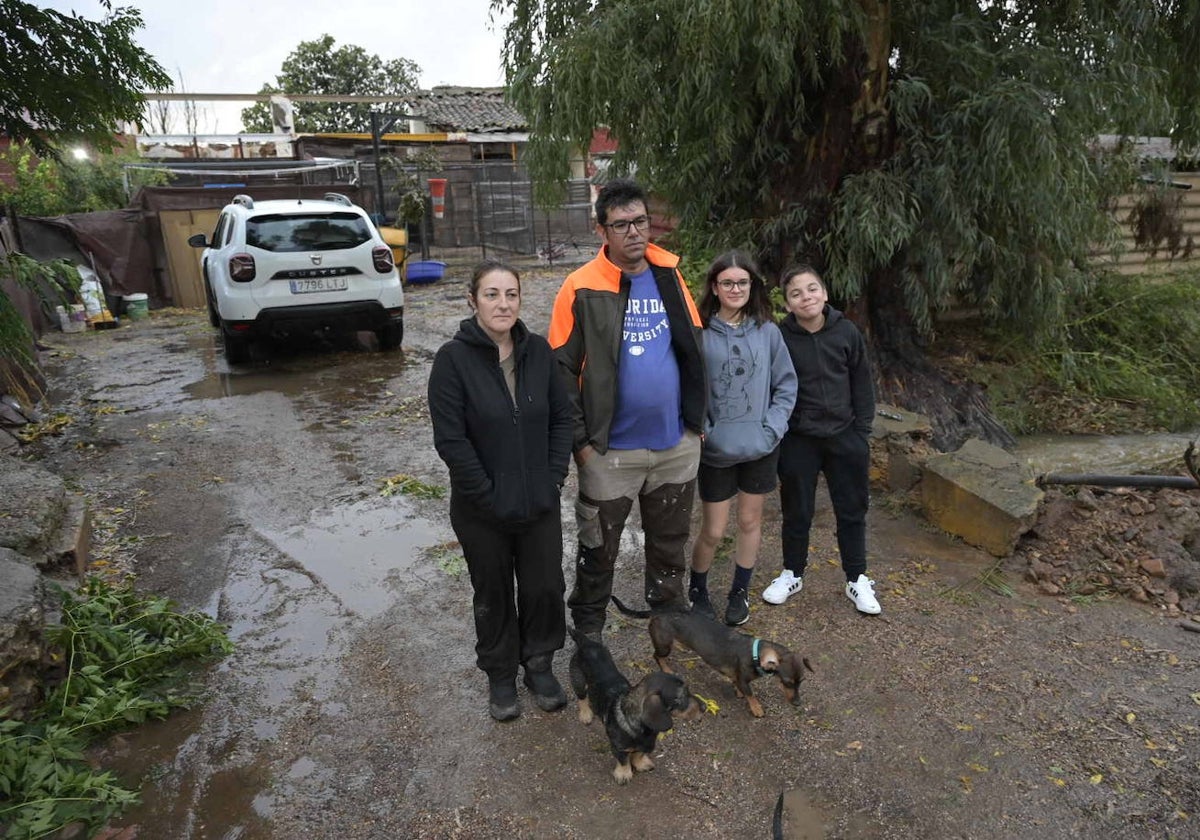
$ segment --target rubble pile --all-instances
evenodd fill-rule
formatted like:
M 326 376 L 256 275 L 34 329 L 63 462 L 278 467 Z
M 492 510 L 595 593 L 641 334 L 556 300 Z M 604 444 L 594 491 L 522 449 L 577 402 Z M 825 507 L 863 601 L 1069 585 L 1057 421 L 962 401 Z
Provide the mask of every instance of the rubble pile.
M 1044 594 L 1071 599 L 1089 599 L 1119 595 L 1161 607 L 1169 615 L 1200 615 L 1200 491 L 1171 489 L 1092 488 L 1048 489 L 1036 526 L 1021 539 L 1013 558 L 1024 573 Z

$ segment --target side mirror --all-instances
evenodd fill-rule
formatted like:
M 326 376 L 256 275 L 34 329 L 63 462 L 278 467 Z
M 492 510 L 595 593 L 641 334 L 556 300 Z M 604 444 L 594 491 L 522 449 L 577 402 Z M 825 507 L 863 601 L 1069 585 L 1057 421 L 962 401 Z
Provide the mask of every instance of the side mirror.
M 198 233 L 191 236 L 187 239 L 187 243 L 192 247 L 199 248 L 211 247 L 204 233 Z

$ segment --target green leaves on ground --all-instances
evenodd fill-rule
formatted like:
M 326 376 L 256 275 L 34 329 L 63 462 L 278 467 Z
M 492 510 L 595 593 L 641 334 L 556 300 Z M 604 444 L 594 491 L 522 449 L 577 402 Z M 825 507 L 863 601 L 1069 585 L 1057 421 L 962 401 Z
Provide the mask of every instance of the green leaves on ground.
M 445 488 L 443 487 L 426 483 L 411 475 L 401 473 L 380 480 L 380 495 L 390 497 L 398 493 L 421 499 L 442 499 L 445 494 Z
M 24 720 L 12 719 L 6 709 L 0 722 L 0 823 L 8 824 L 8 840 L 43 837 L 70 823 L 79 822 L 90 828 L 98 827 L 137 800 L 137 794 L 121 786 L 112 773 L 95 770 L 83 756 L 87 744 L 103 733 L 167 716 L 173 708 L 188 706 L 195 696 L 186 681 L 191 665 L 230 653 L 232 646 L 222 627 L 205 615 L 193 612 L 180 613 L 166 598 L 137 594 L 129 584 L 113 585 L 92 577 L 78 593 L 62 592 L 62 624 L 48 631 L 48 638 L 60 649 L 67 674 L 51 691 L 41 708 Z

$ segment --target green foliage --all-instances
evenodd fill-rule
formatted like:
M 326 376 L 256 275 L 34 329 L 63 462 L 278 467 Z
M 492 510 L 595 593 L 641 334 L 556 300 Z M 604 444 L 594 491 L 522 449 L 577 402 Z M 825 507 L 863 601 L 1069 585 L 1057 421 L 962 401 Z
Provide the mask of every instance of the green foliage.
M 403 159 L 390 154 L 382 158 L 381 163 L 392 175 L 394 182 L 394 197 L 397 202 L 396 223 L 398 227 L 419 223 L 424 216 L 426 208 L 426 189 L 422 176 L 427 177 L 442 170 L 441 160 L 433 148 L 424 147 L 417 149 L 410 149 Z
M 67 668 L 64 680 L 53 689 L 41 709 L 27 720 L 0 719 L 0 820 L 9 826 L 5 838 L 42 838 L 70 823 L 79 822 L 94 830 L 137 800 L 137 794 L 122 787 L 112 774 L 91 768 L 83 752 L 89 742 L 105 732 L 168 716 L 171 709 L 189 705 L 194 694 L 181 688 L 189 664 L 228 654 L 233 648 L 221 627 L 200 613 L 178 613 L 167 599 L 137 594 L 128 584 L 115 586 L 91 577 L 78 594 L 62 592 L 63 623 L 47 634 L 63 651 Z
M 77 298 L 82 280 L 74 264 L 64 259 L 41 263 L 21 253 L 13 253 L 0 258 L 0 276 L 11 278 L 20 287 L 34 292 L 48 311 L 57 305 L 70 303 Z M 37 365 L 32 335 L 25 319 L 8 296 L 0 289 L 0 357 L 11 361 L 14 367 L 0 366 L 0 391 L 21 395 L 25 391 L 24 383 L 35 379 L 31 375 Z
M 446 488 L 424 482 L 414 476 L 402 473 L 379 480 L 381 497 L 390 497 L 397 494 L 407 495 L 419 499 L 440 499 L 445 496 Z
M 386 61 L 358 46 L 346 45 L 335 48 L 335 38 L 326 34 L 317 40 L 301 42 L 285 60 L 273 83 L 264 84 L 259 93 L 374 95 L 399 95 L 416 90 L 420 68 L 415 62 L 402 58 Z M 356 103 L 303 103 L 295 105 L 295 132 L 369 132 L 371 105 Z M 252 132 L 271 132 L 272 124 L 268 103 L 257 103 L 241 113 L 245 129 Z
M 1108 201 L 1128 186 L 1134 171 L 1128 158 L 1096 156 L 1091 149 L 1098 133 L 1160 134 L 1174 129 L 1181 141 L 1200 139 L 1195 74 L 1181 62 L 1197 51 L 1200 3 L 1082 0 L 1073 3 L 967 4 L 940 0 L 885 5 L 867 0 L 655 2 L 636 0 L 494 0 L 493 9 L 511 17 L 505 33 L 505 62 L 512 98 L 532 124 L 528 158 L 540 203 L 551 202 L 565 179 L 573 149 L 586 148 L 596 127 L 605 126 L 619 145 L 611 171 L 631 172 L 669 202 L 686 234 L 716 250 L 749 240 L 768 261 L 788 261 L 794 254 L 824 266 L 834 297 L 900 301 L 887 315 L 928 333 L 937 311 L 964 299 L 994 321 L 1017 319 L 1032 333 L 1053 327 L 1071 297 L 1086 292 L 1089 252 L 1116 237 Z
M 142 162 L 134 149 L 122 148 L 81 160 L 37 156 L 31 144 L 13 144 L 0 155 L 0 165 L 7 164 L 12 174 L 13 186 L 0 182 L 0 205 L 10 205 L 18 214 L 30 216 L 51 216 L 72 213 L 119 209 L 127 205 L 125 165 Z M 166 170 L 130 169 L 128 175 L 130 191 L 134 191 L 143 186 L 168 184 L 171 176 Z
M 142 24 L 141 12 L 131 7 L 112 8 L 109 0 L 100 0 L 107 13 L 102 21 L 92 21 L 75 14 L 66 14 L 19 0 L 0 0 L 0 131 L 14 141 L 29 142 L 39 154 L 54 154 L 57 143 L 65 139 L 82 139 L 95 148 L 111 148 L 117 124 L 141 121 L 144 103 L 140 90 L 160 89 L 170 85 L 170 78 L 152 56 L 136 44 L 134 36 Z
M 437 565 L 438 569 L 451 578 L 458 579 L 468 568 L 459 542 L 448 542 L 435 545 L 425 550 L 425 555 Z
M 1196 385 L 1200 380 L 1200 273 L 1171 279 L 1109 276 L 1096 283 L 1088 295 L 1076 297 L 1066 304 L 1063 327 L 1032 344 L 1013 328 L 992 331 L 983 342 L 992 348 L 994 361 L 976 367 L 976 374 L 989 385 L 999 417 L 1016 432 L 1058 431 L 1060 427 L 1073 425 L 1088 431 L 1143 429 L 1187 430 L 1200 426 L 1200 403 Z

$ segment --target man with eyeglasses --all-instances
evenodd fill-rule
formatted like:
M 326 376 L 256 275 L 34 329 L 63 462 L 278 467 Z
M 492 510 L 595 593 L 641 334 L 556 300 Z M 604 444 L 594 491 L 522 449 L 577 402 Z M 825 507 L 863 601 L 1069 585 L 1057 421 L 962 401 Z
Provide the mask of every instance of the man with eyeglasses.
M 567 277 L 555 300 L 548 336 L 573 404 L 575 419 L 574 452 L 579 483 L 576 507 L 578 550 L 574 587 L 567 601 L 575 628 L 598 639 L 604 625 L 623 528 L 634 499 L 638 500 L 645 540 L 644 595 L 652 610 L 688 610 L 684 593 L 685 547 L 689 532 L 707 395 L 698 310 L 678 269 L 679 258 L 649 241 L 650 220 L 644 190 L 635 182 L 623 179 L 610 182 L 600 191 L 595 204 L 597 228 L 603 244 L 597 256 Z

